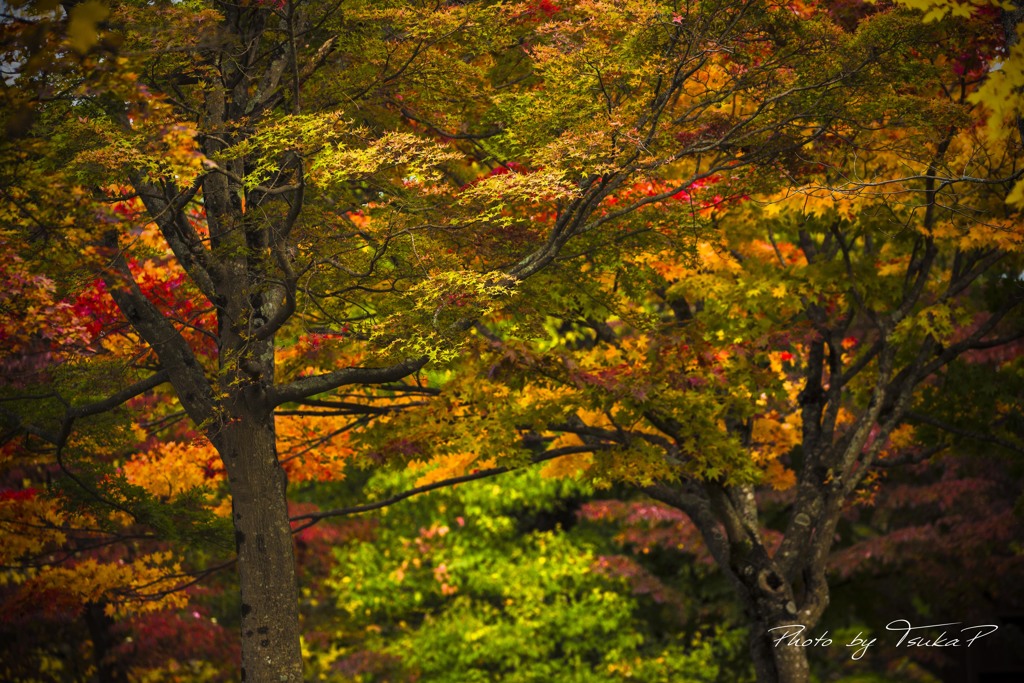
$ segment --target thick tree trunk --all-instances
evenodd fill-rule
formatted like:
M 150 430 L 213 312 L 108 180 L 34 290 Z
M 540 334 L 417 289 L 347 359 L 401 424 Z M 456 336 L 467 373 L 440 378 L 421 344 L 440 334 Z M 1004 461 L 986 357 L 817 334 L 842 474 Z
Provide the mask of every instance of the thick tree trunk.
M 241 598 L 242 680 L 248 683 L 302 682 L 299 615 L 294 551 L 286 500 L 286 478 L 277 457 L 273 418 L 269 415 L 262 420 L 247 418 L 230 420 L 217 440 L 228 474 L 233 502 L 233 517 L 236 539 Z
M 811 679 L 807 655 L 807 648 L 784 643 L 775 644 L 787 630 L 781 628 L 770 630 L 774 627 L 789 626 L 797 622 L 791 621 L 772 623 L 757 622 L 750 634 L 750 650 L 754 663 L 758 683 L 806 683 Z

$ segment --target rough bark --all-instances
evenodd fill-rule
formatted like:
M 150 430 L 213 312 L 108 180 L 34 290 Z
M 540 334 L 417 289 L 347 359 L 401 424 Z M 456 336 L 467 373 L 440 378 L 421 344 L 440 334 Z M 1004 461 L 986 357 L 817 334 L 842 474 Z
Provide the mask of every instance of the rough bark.
M 297 587 L 293 544 L 285 495 L 286 477 L 277 457 L 272 417 L 260 420 L 244 417 L 228 422 L 217 441 L 228 475 L 233 504 L 232 518 L 235 530 L 241 598 L 242 681 L 262 683 L 302 680 L 302 668 Z
M 783 640 L 782 636 L 800 626 L 804 627 L 802 633 L 806 636 L 816 624 L 817 618 L 799 608 L 792 585 L 783 579 L 775 566 L 765 555 L 761 555 L 760 569 L 755 565 L 746 565 L 741 573 L 740 581 L 743 585 L 741 598 L 745 604 L 751 629 L 748 637 L 751 656 L 755 667 L 758 683 L 802 683 L 809 681 L 810 673 L 806 648 L 790 644 L 788 640 Z
M 807 638 L 816 623 L 803 621 L 797 616 L 795 602 L 786 599 L 793 593 L 787 584 L 769 584 L 764 580 L 768 572 L 762 572 L 761 577 L 757 582 L 764 585 L 754 587 L 748 591 L 745 600 L 751 628 L 748 638 L 750 651 L 758 683 L 804 683 L 810 680 L 810 672 L 806 648 L 791 643 L 785 636 L 802 626 L 801 637 Z
M 811 680 L 806 648 L 783 643 L 775 645 L 777 638 L 772 636 L 780 630 L 771 631 L 773 627 L 788 626 L 794 624 L 792 620 L 765 626 L 762 633 L 751 633 L 751 649 L 754 659 L 759 683 L 804 683 Z

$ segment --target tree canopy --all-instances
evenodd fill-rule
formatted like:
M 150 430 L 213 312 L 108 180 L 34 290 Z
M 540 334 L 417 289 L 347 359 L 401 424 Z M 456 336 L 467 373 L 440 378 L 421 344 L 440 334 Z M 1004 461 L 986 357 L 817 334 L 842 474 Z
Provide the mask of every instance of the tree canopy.
M 805 650 L 773 646 L 772 630 L 797 621 L 811 629 L 827 615 L 835 557 L 859 552 L 842 530 L 886 491 L 888 473 L 903 465 L 961 470 L 945 462 L 979 441 L 1019 458 L 1022 229 L 1020 218 L 1019 47 L 1013 10 L 989 5 L 732 2 L 609 1 L 440 3 L 291 0 L 55 3 L 13 2 L 3 18 L 4 138 L 0 151 L 2 401 L 4 570 L 13 605 L 51 596 L 50 615 L 83 615 L 100 680 L 129 680 L 118 660 L 118 625 L 187 607 L 218 570 L 236 566 L 241 677 L 249 681 L 303 680 L 306 578 L 335 590 L 342 633 L 380 655 L 385 677 L 397 647 L 415 648 L 393 671 L 469 675 L 473 636 L 537 640 L 533 654 L 508 654 L 491 642 L 492 669 L 523 677 L 664 677 L 693 665 L 715 680 L 714 650 L 685 618 L 661 654 L 646 642 L 637 599 L 612 589 L 621 578 L 571 537 L 503 533 L 501 508 L 488 513 L 495 526 L 458 530 L 433 519 L 413 547 L 384 530 L 359 546 L 316 527 L 431 490 L 546 463 L 526 492 L 536 506 L 615 487 L 625 501 L 652 500 L 722 574 L 744 616 L 751 666 L 760 682 L 810 680 Z M 495 604 L 502 570 L 484 558 L 514 540 L 525 562 L 554 564 L 517 587 L 537 602 Z M 393 642 L 354 633 L 422 609 L 423 582 L 449 613 L 424 619 L 439 630 L 399 627 Z M 350 551 L 323 568 L 302 549 L 310 537 Z M 233 678 L 223 649 L 190 675 Z M 25 668 L 53 666 L 54 656 L 28 642 Z M 1003 549 L 1015 521 L 1004 519 L 987 533 Z M 445 553 L 460 553 L 460 582 L 447 581 Z M 599 656 L 603 628 L 616 646 Z

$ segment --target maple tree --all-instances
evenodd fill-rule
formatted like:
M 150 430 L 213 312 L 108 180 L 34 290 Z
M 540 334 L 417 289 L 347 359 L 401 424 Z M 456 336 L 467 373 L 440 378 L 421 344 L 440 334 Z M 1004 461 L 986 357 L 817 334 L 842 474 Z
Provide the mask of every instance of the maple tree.
M 913 46 L 966 40 L 977 29 L 922 24 L 917 16 L 888 10 L 844 28 L 825 7 L 756 1 L 690 4 L 614 2 L 460 4 L 253 2 L 23 4 L 4 20 L 3 248 L 6 252 L 4 434 L 8 466 L 63 480 L 60 495 L 37 496 L 22 484 L 4 502 L 5 522 L 44 528 L 7 552 L 5 563 L 70 547 L 67 558 L 21 580 L 29 591 L 73 584 L 76 603 L 112 616 L 139 605 L 181 605 L 179 560 L 147 541 L 235 543 L 239 576 L 242 672 L 246 681 L 302 680 L 292 521 L 304 526 L 333 512 L 289 513 L 288 482 L 339 478 L 346 463 L 377 467 L 437 456 L 423 487 L 475 468 L 497 471 L 551 459 L 553 473 L 591 464 L 593 477 L 630 481 L 688 512 L 745 599 L 759 630 L 791 614 L 795 577 L 807 571 L 800 611 L 815 622 L 826 603 L 823 562 L 837 515 L 908 411 L 914 388 L 972 347 L 997 344 L 1017 301 L 990 269 L 1011 267 L 1021 240 L 1013 215 L 999 214 L 1014 159 L 982 139 L 964 102 L 989 57 L 961 61 L 960 97 L 941 95 L 948 59 L 923 57 Z M 773 558 L 752 508 L 755 482 L 785 487 L 796 478 L 798 494 L 782 546 Z M 72 559 L 100 534 L 152 534 L 133 547 L 132 564 Z M 802 680 L 807 663 L 789 649 L 768 652 L 753 639 L 760 677 Z M 972 298 L 976 282 L 990 286 L 1000 302 L 988 309 Z M 908 222 L 902 233 L 876 235 L 893 215 Z M 787 459 L 798 444 L 806 458 L 794 476 Z M 923 197 L 922 212 L 893 200 Z M 171 438 L 154 436 L 167 423 L 181 427 Z M 370 424 L 387 432 L 359 435 Z
M 972 106 L 991 59 L 1001 42 L 993 13 L 979 12 L 974 22 L 948 24 L 951 30 L 916 36 L 928 49 L 908 49 L 891 68 L 915 71 L 892 101 L 879 92 L 872 118 L 883 125 L 843 124 L 767 172 L 759 169 L 759 195 L 735 199 L 736 174 L 716 176 L 709 185 L 673 197 L 658 183 L 637 184 L 606 200 L 606 211 L 638 194 L 685 204 L 695 226 L 701 213 L 714 219 L 718 232 L 697 240 L 697 253 L 689 256 L 668 239 L 644 250 L 581 254 L 584 281 L 546 273 L 543 286 L 562 290 L 565 304 L 547 343 L 525 340 L 498 329 L 486 333 L 478 354 L 448 388 L 453 396 L 436 413 L 472 422 L 484 417 L 481 427 L 466 427 L 474 447 L 439 430 L 430 434 L 440 477 L 528 458 L 538 447 L 587 449 L 548 467 L 550 474 L 580 473 L 594 481 L 627 481 L 689 515 L 718 563 L 731 579 L 750 620 L 751 649 L 759 680 L 803 681 L 809 676 L 805 649 L 776 645 L 771 631 L 796 622 L 813 629 L 827 609 L 829 557 L 844 511 L 851 502 L 871 495 L 879 479 L 878 466 L 915 443 L 916 424 L 957 428 L 933 415 L 935 386 L 949 379 L 958 360 L 980 350 L 1007 347 L 1024 335 L 1020 319 L 1021 234 L 1019 217 L 1006 207 L 1015 183 L 1018 145 L 994 144 L 985 131 L 987 111 Z M 671 220 L 638 213 L 629 218 L 635 231 L 670 231 Z M 878 15 L 860 22 L 856 34 L 897 30 L 890 17 Z M 1013 401 L 997 402 L 989 419 L 1003 423 L 1014 412 Z M 763 486 L 785 493 L 783 509 L 763 503 Z M 913 459 L 925 459 L 936 450 L 919 448 Z M 854 140 L 858 153 L 841 143 Z

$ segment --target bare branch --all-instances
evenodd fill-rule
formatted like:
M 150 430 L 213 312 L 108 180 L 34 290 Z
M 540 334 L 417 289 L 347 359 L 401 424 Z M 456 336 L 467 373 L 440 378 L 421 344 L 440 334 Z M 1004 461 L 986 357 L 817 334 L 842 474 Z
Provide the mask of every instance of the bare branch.
M 351 507 L 328 510 L 292 517 L 290 521 L 295 522 L 306 520 L 306 522 L 293 529 L 293 533 L 298 533 L 324 519 L 359 514 L 387 507 L 413 496 L 462 483 L 493 477 L 501 474 L 524 469 L 523 467 L 493 467 L 457 477 L 453 477 L 410 489 L 381 500 Z M 548 451 L 532 459 L 530 465 L 536 464 L 568 455 L 592 452 L 609 447 L 595 444 L 586 446 L 570 446 Z
M 272 387 L 268 392 L 268 400 L 271 407 L 276 407 L 284 403 L 314 396 L 342 386 L 354 384 L 384 384 L 396 382 L 420 370 L 430 360 L 426 355 L 413 359 L 409 359 L 388 367 L 380 368 L 361 368 L 351 367 L 320 375 L 299 379 L 283 385 Z

